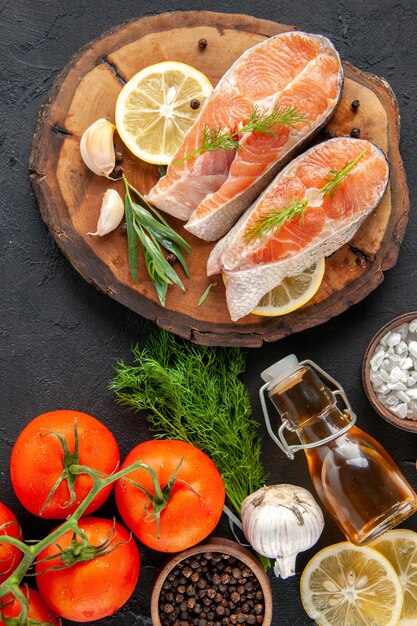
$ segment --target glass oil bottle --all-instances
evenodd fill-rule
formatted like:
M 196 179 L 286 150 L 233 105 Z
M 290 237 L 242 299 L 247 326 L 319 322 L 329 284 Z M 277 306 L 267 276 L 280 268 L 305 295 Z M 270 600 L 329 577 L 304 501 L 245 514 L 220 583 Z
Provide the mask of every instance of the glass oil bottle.
M 311 361 L 298 362 L 296 355 L 289 355 L 260 374 L 265 382 L 259 393 L 269 434 L 289 458 L 293 459 L 295 451 L 303 449 L 306 455 L 312 480 L 319 497 L 348 540 L 357 545 L 363 545 L 400 523 L 417 510 L 417 495 L 387 452 L 376 440 L 355 426 L 356 417 L 343 390 L 337 382 Z M 283 420 L 276 437 L 270 422 L 265 396 L 265 391 Z M 285 430 L 296 432 L 301 444 L 291 446 L 286 442 Z M 341 398 L 345 406 L 344 411 L 337 406 L 337 398 Z

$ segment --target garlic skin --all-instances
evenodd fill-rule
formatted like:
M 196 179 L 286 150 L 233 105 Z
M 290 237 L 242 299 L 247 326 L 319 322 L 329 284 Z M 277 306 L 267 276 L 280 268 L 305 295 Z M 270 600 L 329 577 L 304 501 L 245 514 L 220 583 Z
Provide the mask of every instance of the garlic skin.
M 97 225 L 97 229 L 95 233 L 86 233 L 89 235 L 103 236 L 113 231 L 118 227 L 122 220 L 124 215 L 124 203 L 121 197 L 117 191 L 113 189 L 108 189 L 104 194 Z
M 103 118 L 102 117 L 86 129 L 81 138 L 80 145 L 80 152 L 83 160 L 87 167 L 97 175 L 109 178 L 115 167 L 115 152 L 113 140 L 115 125 Z
M 304 488 L 288 484 L 280 484 L 263 487 L 245 499 L 241 508 L 241 517 L 245 536 L 255 550 L 260 554 L 269 558 L 276 558 L 274 572 L 277 577 L 287 578 L 295 574 L 295 565 L 297 554 L 310 548 L 318 541 L 324 526 L 324 518 L 321 510 L 311 493 Z

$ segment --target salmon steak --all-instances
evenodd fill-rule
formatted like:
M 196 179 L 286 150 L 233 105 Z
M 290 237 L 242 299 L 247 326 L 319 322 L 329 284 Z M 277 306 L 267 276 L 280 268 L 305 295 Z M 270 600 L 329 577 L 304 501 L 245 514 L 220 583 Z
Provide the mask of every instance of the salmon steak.
M 225 74 L 203 105 L 200 115 L 189 130 L 166 173 L 148 193 L 147 200 L 160 209 L 187 222 L 185 228 L 205 241 L 214 241 L 224 235 L 279 171 L 313 134 L 319 131 L 331 116 L 340 98 L 343 81 L 343 72 L 339 56 L 330 41 L 325 37 L 298 32 L 288 32 L 270 38 L 245 51 Z M 270 134 L 259 132 L 239 132 L 255 111 L 268 115 L 275 107 L 282 111 L 292 108 L 301 114 L 301 119 L 289 124 L 275 124 Z M 206 129 L 214 129 L 222 133 L 233 133 L 238 139 L 238 149 L 231 150 L 201 151 L 190 158 L 183 159 L 202 147 Z
M 314 146 L 287 165 L 253 205 L 246 212 L 224 238 L 215 245 L 208 259 L 208 274 L 225 273 L 227 305 L 233 322 L 252 312 L 263 296 L 274 288 L 286 277 L 297 275 L 332 253 L 351 239 L 363 221 L 381 200 L 387 185 L 389 176 L 389 166 L 383 152 L 369 141 L 347 137 L 339 137 Z

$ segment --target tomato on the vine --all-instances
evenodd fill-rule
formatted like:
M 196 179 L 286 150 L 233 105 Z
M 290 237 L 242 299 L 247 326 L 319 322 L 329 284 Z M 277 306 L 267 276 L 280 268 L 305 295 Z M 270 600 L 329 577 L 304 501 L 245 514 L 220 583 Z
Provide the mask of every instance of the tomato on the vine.
M 0 542 L 0 584 L 4 582 L 12 573 L 16 568 L 21 560 L 22 556 L 22 552 L 15 546 Z M 16 517 L 8 507 L 2 503 L 0 503 L 0 536 L 6 535 L 22 540 L 22 534 L 21 529 Z
M 140 565 L 139 551 L 135 542 L 126 528 L 114 521 L 92 517 L 86 517 L 79 520 L 78 525 L 88 539 L 89 546 L 80 549 L 81 540 L 79 536 L 74 539 L 72 531 L 67 531 L 56 541 L 40 553 L 36 561 L 36 579 L 39 591 L 47 604 L 57 614 L 67 619 L 81 622 L 85 622 L 103 618 L 112 614 L 125 604 L 133 592 L 138 580 Z M 72 562 L 73 555 L 79 554 L 89 560 L 82 560 L 62 569 L 53 569 Z M 98 556 L 91 558 L 91 546 L 99 546 Z M 47 562 L 43 559 L 56 556 Z
M 112 433 L 100 422 L 92 416 L 74 410 L 58 410 L 43 414 L 32 420 L 20 434 L 13 448 L 10 463 L 11 479 L 14 491 L 21 502 L 31 513 L 44 518 L 65 519 L 75 510 L 91 489 L 93 481 L 87 474 L 79 475 L 70 472 L 73 465 L 84 465 L 106 475 L 110 474 L 118 469 L 120 458 L 118 445 Z M 108 486 L 101 491 L 89 506 L 86 513 L 94 512 L 101 506 L 110 494 L 112 486 Z
M 163 493 L 156 494 L 155 483 L 146 469 L 136 469 L 117 482 L 115 490 L 117 507 L 124 521 L 142 543 L 153 549 L 165 552 L 177 552 L 188 548 L 203 540 L 213 531 L 221 516 L 225 498 L 225 491 L 223 481 L 213 461 L 199 449 L 188 443 L 172 440 L 154 440 L 140 444 L 130 452 L 122 465 L 122 469 L 139 460 L 151 467 L 155 474 Z M 131 480 L 142 486 L 153 496 L 152 501 L 147 494 L 134 485 Z
M 62 624 L 61 619 L 50 610 L 43 600 L 39 592 L 26 586 L 21 586 L 20 589 L 28 600 L 29 606 L 28 618 L 37 622 L 44 624 L 49 624 L 59 626 Z M 21 614 L 21 605 L 18 599 L 11 594 L 2 598 L 1 602 L 4 606 L 1 610 L 2 617 L 5 619 L 16 618 Z M 0 616 L 0 626 L 5 626 L 5 622 L 2 621 Z

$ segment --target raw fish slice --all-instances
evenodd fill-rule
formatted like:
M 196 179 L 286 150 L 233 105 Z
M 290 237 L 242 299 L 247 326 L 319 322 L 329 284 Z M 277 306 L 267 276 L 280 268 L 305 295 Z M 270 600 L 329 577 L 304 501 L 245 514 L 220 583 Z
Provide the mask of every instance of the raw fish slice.
M 251 312 L 262 297 L 288 276 L 296 275 L 330 254 L 351 239 L 367 215 L 377 206 L 387 186 L 389 169 L 385 156 L 375 145 L 367 141 L 345 137 L 334 139 L 315 146 L 288 165 L 279 175 L 225 237 L 216 244 L 208 259 L 208 275 L 224 272 L 226 280 L 226 298 L 232 320 L 237 320 Z M 249 243 L 243 239 L 247 229 L 256 224 L 263 215 L 273 210 L 278 210 L 295 199 L 304 199 L 307 190 L 322 188 L 331 177 L 330 170 L 341 170 L 365 150 L 364 154 L 332 195 L 326 195 L 319 207 L 308 206 L 303 217 L 284 223 L 279 230 L 266 232 L 259 238 Z
M 182 219 L 188 219 L 198 206 L 199 213 L 195 213 L 185 228 L 207 240 L 213 240 L 222 236 L 272 179 L 282 164 L 290 158 L 290 152 L 297 148 L 324 124 L 331 115 L 340 97 L 343 75 L 339 57 L 330 41 L 323 37 L 297 32 L 291 32 L 275 36 L 247 50 L 229 69 L 204 104 L 198 119 L 188 132 L 181 147 L 173 159 L 174 164 L 201 146 L 205 126 L 227 132 L 237 129 L 247 121 L 255 104 L 263 111 L 271 110 L 277 102 L 280 107 L 296 106 L 310 118 L 292 129 L 279 125 L 275 138 L 259 134 L 243 134 L 240 141 L 241 149 L 237 152 L 204 152 L 174 166 L 169 166 L 166 175 L 150 190 L 147 199 L 160 209 Z

